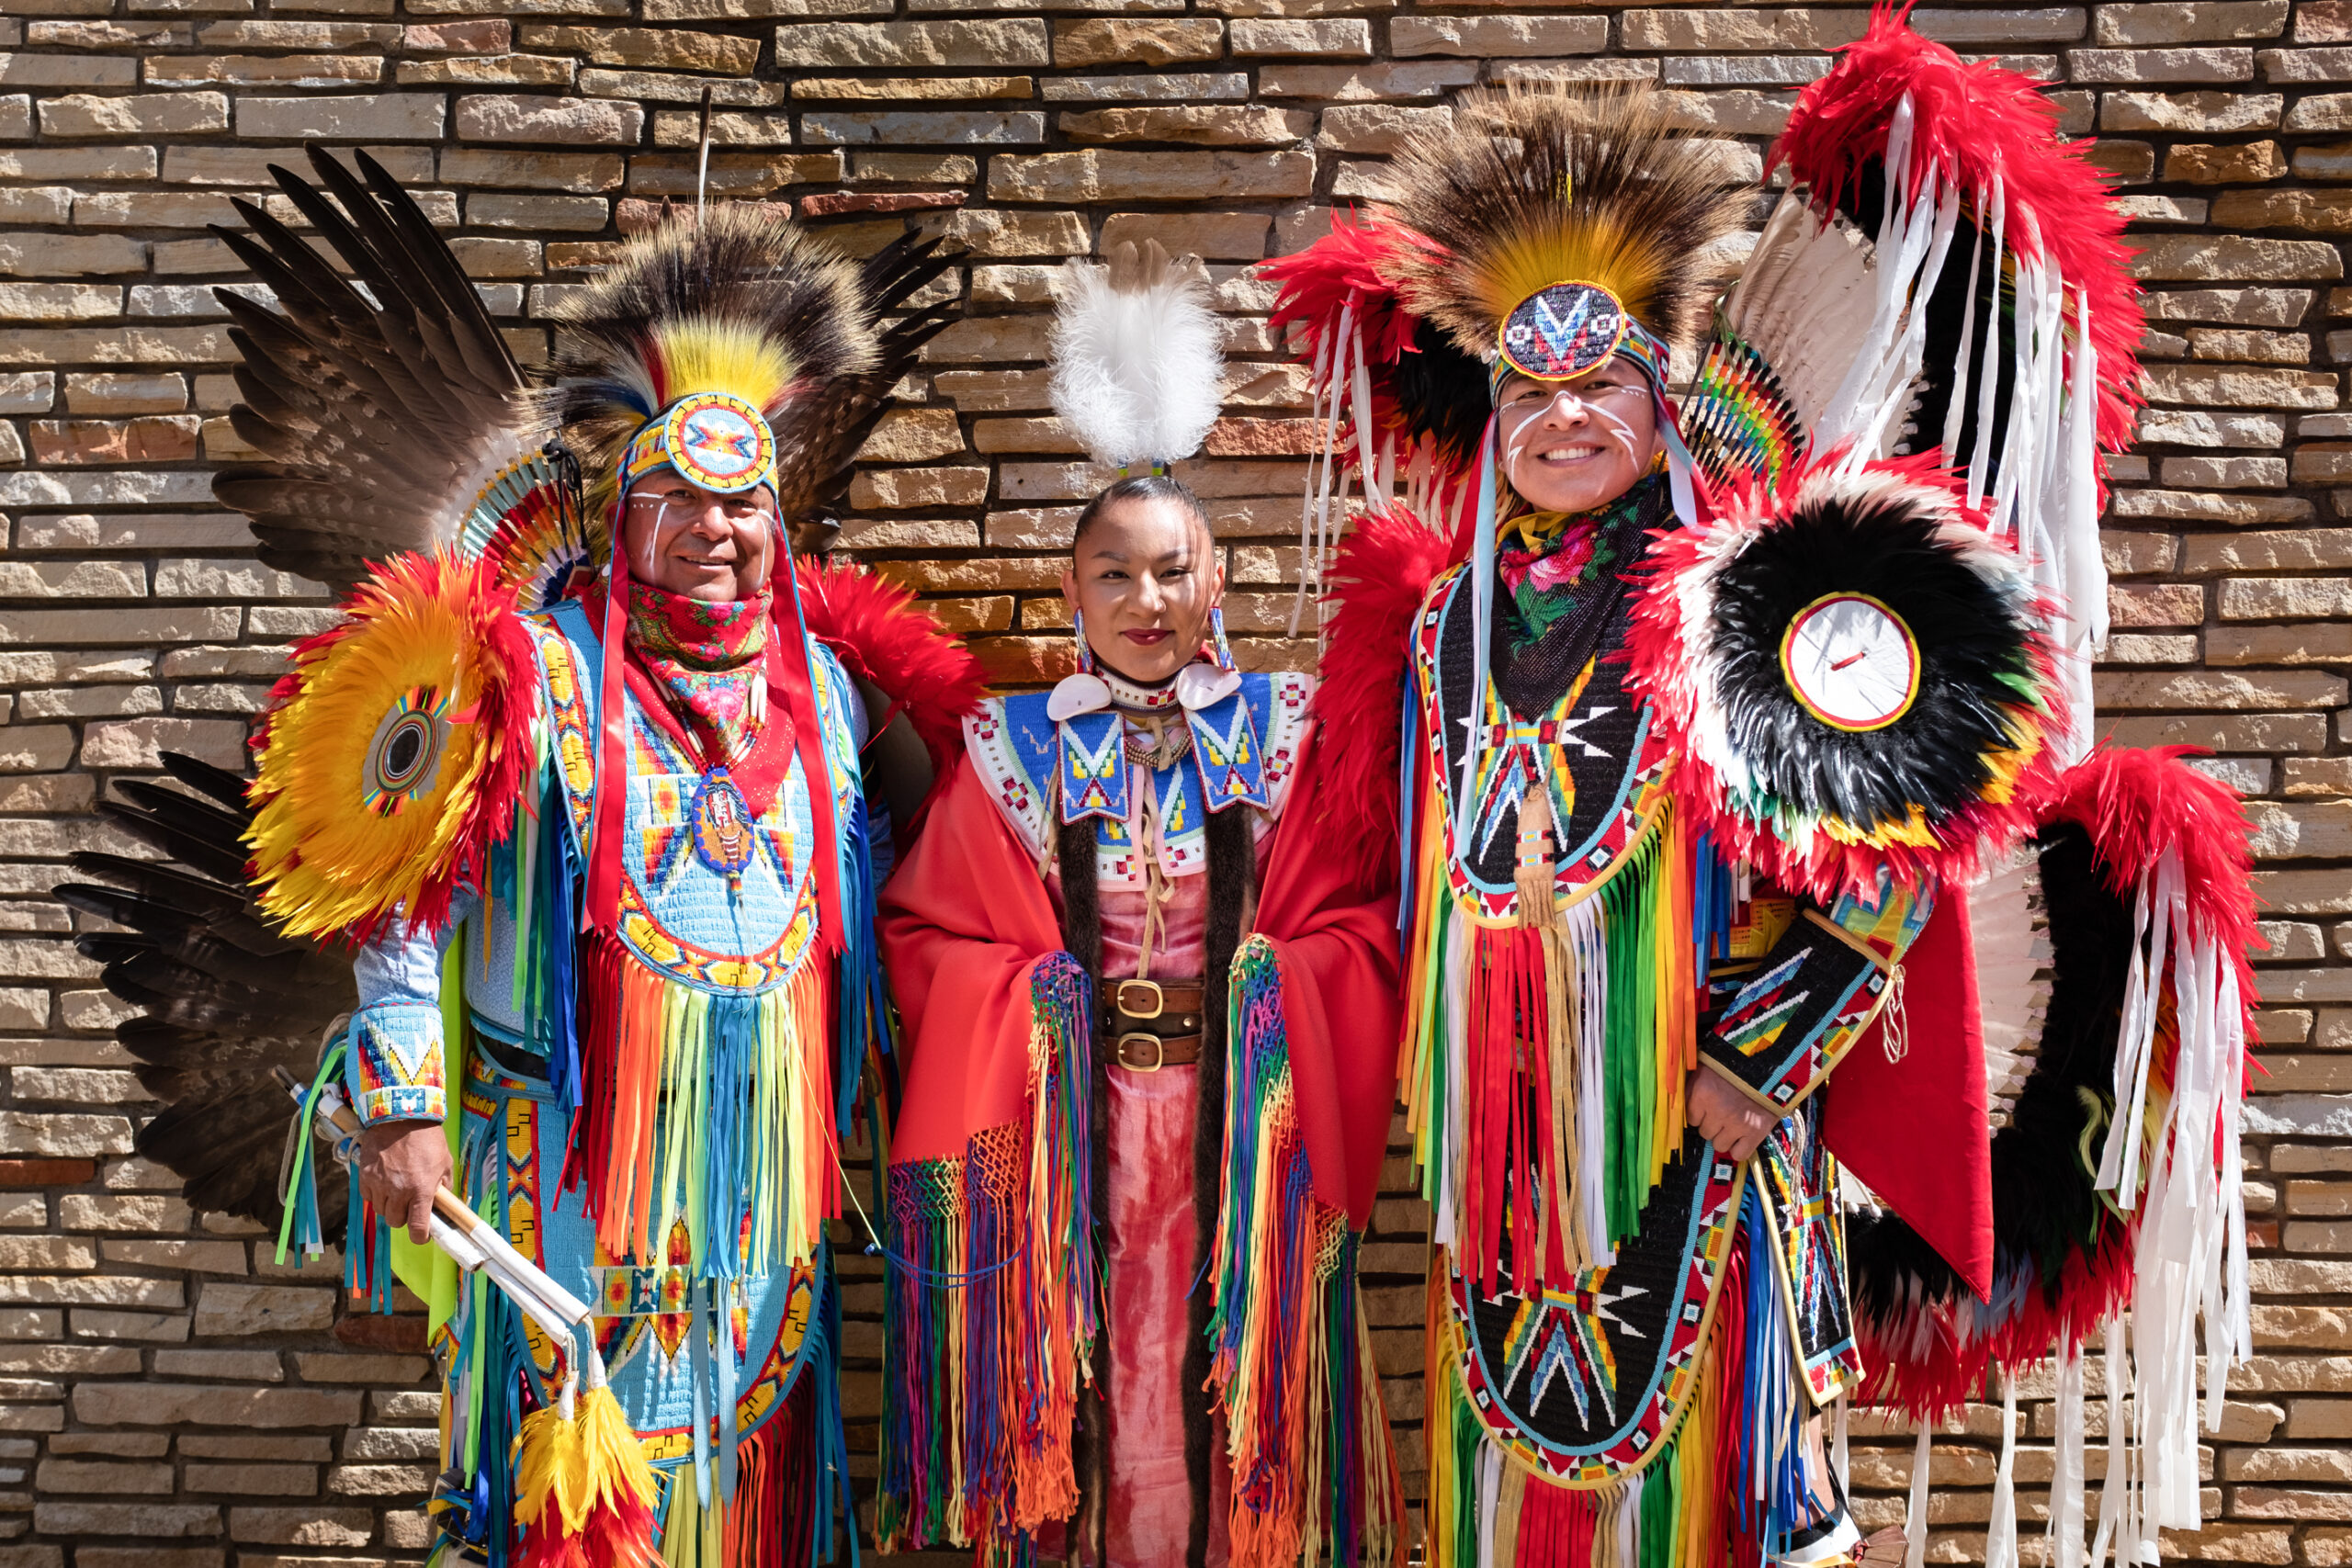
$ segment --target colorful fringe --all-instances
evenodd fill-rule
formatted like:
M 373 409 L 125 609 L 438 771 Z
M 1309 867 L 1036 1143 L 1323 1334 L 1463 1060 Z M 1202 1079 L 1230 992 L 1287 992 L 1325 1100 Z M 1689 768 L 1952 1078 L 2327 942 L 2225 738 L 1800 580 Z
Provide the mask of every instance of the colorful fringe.
M 1102 1301 L 1091 1196 L 1091 987 L 1083 970 L 1066 953 L 1051 953 L 1034 967 L 1031 987 L 1030 1121 L 978 1134 L 963 1157 L 892 1166 L 888 1225 L 892 1246 L 885 1290 L 888 1354 L 876 1539 L 888 1550 L 936 1542 L 978 1546 L 989 1562 L 1025 1557 L 1028 1531 L 1073 1513 L 1079 1503 L 1071 1440 L 1080 1380 L 1089 1377 Z
M 1463 1336 L 1448 1307 L 1448 1256 L 1439 1248 L 1430 1270 L 1425 1427 L 1430 1465 L 1425 1499 L 1427 1568 L 1761 1568 L 1767 1546 L 1792 1524 L 1810 1523 L 1801 1502 L 1812 1480 L 1803 1460 L 1802 1436 L 1813 1406 L 1796 1378 L 1788 1324 L 1761 1205 L 1751 1190 L 1743 1208 L 1743 1234 L 1728 1254 L 1695 1392 L 1676 1426 L 1644 1467 L 1602 1487 L 1571 1488 L 1548 1483 L 1487 1438 L 1487 1428 L 1466 1398 L 1461 1374 Z
M 1613 1261 L 1615 1245 L 1635 1232 L 1644 1205 L 1683 1141 L 1685 1084 L 1697 1063 L 1697 1022 L 1708 964 L 1736 914 L 1730 879 L 1708 839 L 1690 836 L 1664 807 L 1609 871 L 1557 911 L 1521 911 L 1520 924 L 1487 924 L 1467 915 L 1447 882 L 1442 799 L 1424 788 L 1408 951 L 1404 1092 L 1425 1195 L 1437 1210 L 1436 1236 L 1457 1249 L 1481 1292 L 1533 1294 Z
M 1232 1483 L 1228 1532 L 1235 1568 L 1283 1568 L 1298 1561 L 1401 1562 L 1401 1487 L 1356 1286 L 1356 1243 L 1343 1214 L 1315 1198 L 1294 1099 L 1276 949 L 1264 938 L 1252 936 L 1234 957 L 1229 995 L 1223 1194 L 1211 1263 L 1213 1378 L 1226 1419 Z
M 823 965 L 807 961 L 785 987 L 755 995 L 713 994 L 688 987 L 646 968 L 610 936 L 582 938 L 582 1097 L 563 1189 L 582 1185 L 600 1246 L 614 1258 L 657 1258 L 656 1242 L 683 1215 L 692 1240 L 691 1262 L 699 1278 L 763 1275 L 809 1260 L 836 1206 L 832 1037 L 826 1022 Z

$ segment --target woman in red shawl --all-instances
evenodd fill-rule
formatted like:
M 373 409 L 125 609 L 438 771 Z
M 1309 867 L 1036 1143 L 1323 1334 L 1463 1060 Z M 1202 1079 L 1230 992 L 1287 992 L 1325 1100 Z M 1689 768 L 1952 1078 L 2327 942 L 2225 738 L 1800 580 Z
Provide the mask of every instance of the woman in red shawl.
M 994 699 L 966 725 L 966 749 L 882 899 L 882 941 L 903 1016 L 903 1089 L 891 1152 L 881 1534 L 886 1542 L 974 1544 L 990 1560 L 1035 1548 L 1118 1568 L 1395 1559 L 1400 1538 L 1397 1480 L 1355 1285 L 1355 1241 L 1369 1218 L 1392 1108 L 1397 1010 L 1395 890 L 1364 886 L 1317 846 L 1319 769 L 1307 677 L 1238 673 L 1221 631 L 1222 570 L 1201 502 L 1174 479 L 1122 479 L 1083 510 L 1063 583 L 1079 630 L 1081 670 L 1050 691 Z

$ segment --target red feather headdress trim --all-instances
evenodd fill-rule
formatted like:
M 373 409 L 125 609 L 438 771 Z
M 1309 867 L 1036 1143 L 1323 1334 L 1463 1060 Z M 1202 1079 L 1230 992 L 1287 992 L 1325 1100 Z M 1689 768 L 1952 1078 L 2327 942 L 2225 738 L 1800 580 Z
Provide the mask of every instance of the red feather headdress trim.
M 978 709 L 987 692 L 980 663 L 964 644 L 921 607 L 909 589 L 887 581 L 863 567 L 838 560 L 795 562 L 802 610 L 808 633 L 833 649 L 851 673 L 873 682 L 909 720 L 929 751 L 936 775 L 943 777 L 961 748 L 961 720 Z

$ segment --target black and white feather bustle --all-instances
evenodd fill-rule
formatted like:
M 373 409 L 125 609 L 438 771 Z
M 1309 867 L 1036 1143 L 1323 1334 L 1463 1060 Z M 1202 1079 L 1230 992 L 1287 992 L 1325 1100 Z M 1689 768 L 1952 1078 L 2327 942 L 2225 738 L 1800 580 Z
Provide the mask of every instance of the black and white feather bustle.
M 1780 483 L 1720 498 L 1708 522 L 1658 540 L 1632 637 L 1636 684 L 1648 694 L 1682 760 L 1676 788 L 1692 819 L 1781 885 L 1830 898 L 1847 886 L 1873 886 L 1882 863 L 1905 883 L 1972 866 L 1984 840 L 2011 844 L 2030 829 L 2020 791 L 2030 771 L 2049 768 L 2048 729 L 2056 722 L 2036 595 L 2016 555 L 1980 528 L 1965 506 L 1925 464 L 1875 464 L 1854 471 L 1832 457 Z M 1783 641 L 1800 610 L 1838 592 L 1869 596 L 1898 616 L 1917 650 L 1917 693 L 1894 722 L 1860 734 L 1837 727 L 1799 698 L 1782 659 Z

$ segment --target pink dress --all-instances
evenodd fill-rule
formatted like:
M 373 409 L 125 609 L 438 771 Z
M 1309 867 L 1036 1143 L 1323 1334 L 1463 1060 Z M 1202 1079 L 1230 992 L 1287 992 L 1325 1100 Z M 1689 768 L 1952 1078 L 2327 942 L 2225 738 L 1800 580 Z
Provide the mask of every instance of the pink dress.
M 1110 1068 L 1103 1233 L 1108 1347 L 1105 1560 L 1100 1568 L 1184 1568 L 1193 1501 L 1185 1457 L 1185 1412 L 1204 1393 L 1182 1386 L 1192 1270 L 1199 1242 L 1193 1178 L 1198 1067 L 1184 1064 L 1150 1072 Z M 1204 974 L 1207 894 L 1204 874 L 1172 879 L 1149 966 L 1150 977 L 1192 978 Z M 1104 887 L 1099 892 L 1103 976 L 1134 977 L 1141 953 L 1148 896 L 1144 889 Z M 1213 1423 L 1208 1563 L 1219 1568 L 1227 1562 L 1226 1499 L 1229 1483 L 1221 1422 Z M 1058 877 L 1050 886 L 1058 906 Z

